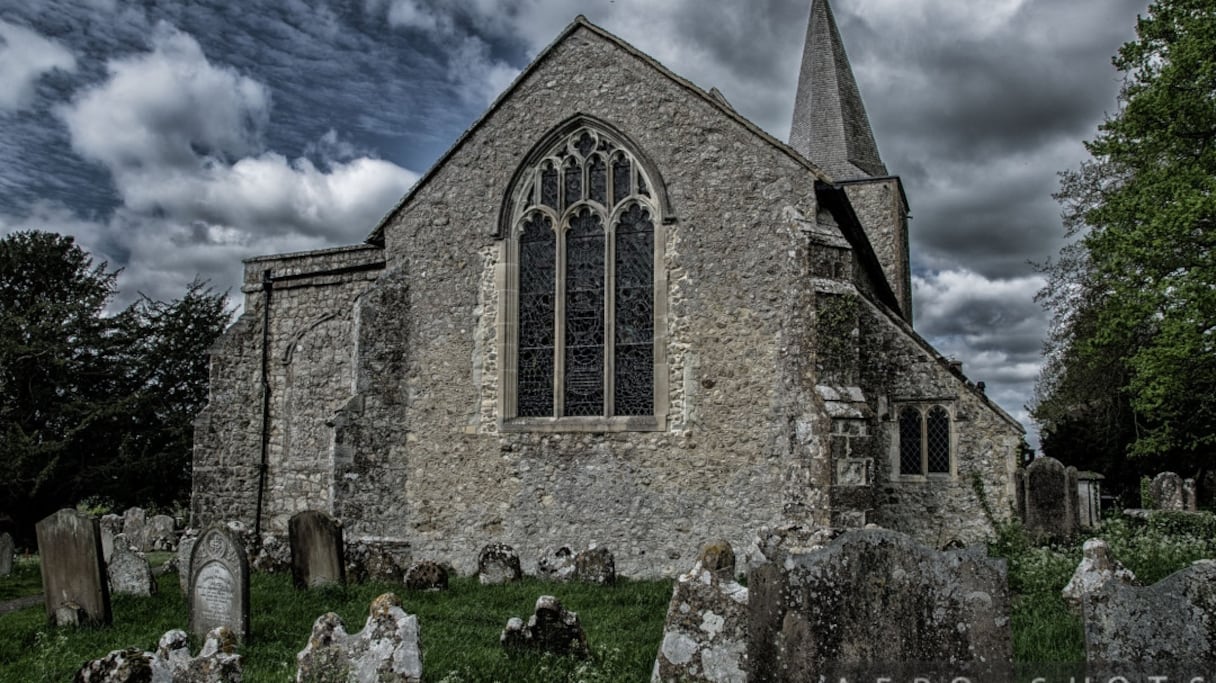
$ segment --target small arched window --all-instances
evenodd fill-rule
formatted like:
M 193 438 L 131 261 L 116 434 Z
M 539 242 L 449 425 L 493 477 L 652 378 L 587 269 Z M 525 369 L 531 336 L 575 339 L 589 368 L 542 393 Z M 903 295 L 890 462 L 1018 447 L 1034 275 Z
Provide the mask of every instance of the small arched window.
M 506 241 L 502 406 L 503 427 L 509 429 L 658 429 L 663 402 L 664 371 L 661 320 L 665 279 L 661 272 L 663 200 L 656 198 L 656 180 L 621 136 L 584 120 L 547 137 L 516 176 L 510 199 L 504 206 L 503 236 Z
M 925 406 L 906 406 L 900 409 L 898 416 L 898 470 L 900 475 L 923 476 L 929 474 L 951 474 L 951 414 L 941 405 Z

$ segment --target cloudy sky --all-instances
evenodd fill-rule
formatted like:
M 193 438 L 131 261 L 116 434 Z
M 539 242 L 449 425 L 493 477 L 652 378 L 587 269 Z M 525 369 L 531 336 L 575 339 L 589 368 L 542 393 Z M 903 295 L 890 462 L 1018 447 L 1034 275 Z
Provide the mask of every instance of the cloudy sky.
M 125 269 L 119 281 L 124 302 L 139 293 L 174 299 L 197 274 L 235 293 L 243 257 L 361 242 L 383 214 L 559 31 L 580 12 L 705 89 L 716 87 L 746 116 L 781 140 L 787 137 L 810 0 L 197 0 L 172 2 L 112 0 L 0 0 L 0 234 L 36 228 L 72 234 L 98 258 Z M 1076 166 L 1085 156 L 1081 143 L 1115 107 L 1119 80 L 1109 58 L 1127 39 L 1148 0 L 834 0 L 833 6 L 886 166 L 902 177 L 910 200 L 916 327 L 945 353 L 963 360 L 969 377 L 986 382 L 992 397 L 1024 423 L 1047 319 L 1032 299 L 1042 282 L 1030 264 L 1056 253 L 1063 239 L 1058 207 L 1051 198 L 1059 171 Z

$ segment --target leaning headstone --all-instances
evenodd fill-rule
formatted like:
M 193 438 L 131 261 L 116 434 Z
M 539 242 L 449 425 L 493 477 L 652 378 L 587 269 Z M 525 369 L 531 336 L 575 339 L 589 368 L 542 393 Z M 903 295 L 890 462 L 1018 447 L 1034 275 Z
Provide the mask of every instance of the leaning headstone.
M 179 542 L 175 558 L 177 563 L 180 589 L 183 595 L 188 595 L 190 575 L 190 560 L 195 542 L 197 541 L 198 529 L 187 529 L 183 534 Z
M 240 683 L 242 679 L 241 657 L 235 653 L 237 641 L 230 630 L 222 628 L 208 632 L 198 658 L 190 656 L 188 635 L 182 630 L 168 631 L 160 638 L 156 652 L 144 652 L 136 648 L 112 651 L 105 657 L 88 662 L 75 674 L 74 683 Z
M 1172 665 L 1180 666 L 1185 674 L 1194 667 L 1211 671 L 1216 660 L 1216 560 L 1200 560 L 1148 587 L 1135 587 L 1116 581 L 1109 582 L 1087 596 L 1083 603 L 1083 612 L 1087 660 L 1092 663 L 1152 664 L 1154 674 L 1165 676 L 1179 672 L 1167 670 Z
M 479 582 L 484 585 L 502 584 L 518 581 L 522 578 L 522 572 L 519 557 L 511 546 L 500 543 L 492 543 L 483 547 L 478 557 L 478 574 Z
M 428 560 L 424 560 L 411 565 L 404 575 L 404 584 L 407 589 L 418 591 L 431 591 L 446 590 L 448 586 L 448 573 L 439 563 Z
M 293 582 L 298 589 L 345 583 L 345 564 L 343 556 L 342 529 L 340 523 L 321 511 L 308 510 L 296 514 L 289 519 L 289 534 Z
M 724 683 L 743 683 L 748 680 L 747 639 L 749 621 L 748 606 L 748 590 L 734 580 L 735 561 L 733 551 L 727 541 L 715 541 L 703 545 L 696 563 L 689 572 L 678 577 L 666 615 L 661 643 L 653 671 L 652 681 L 708 681 Z
M 748 662 L 752 672 L 764 672 L 773 681 L 841 679 L 907 678 L 914 674 L 936 679 L 945 674 L 990 680 L 988 666 L 1013 661 L 1010 608 L 1005 563 L 978 550 L 939 551 L 922 545 L 902 533 L 877 529 L 850 530 L 818 551 L 791 556 L 753 570 L 749 576 Z M 874 669 L 876 663 L 918 662 L 917 670 Z
M 115 547 L 111 560 L 107 567 L 111 593 L 145 596 L 157 594 L 158 586 L 148 561 L 143 554 L 120 545 Z
M 189 631 L 200 638 L 213 629 L 223 627 L 230 629 L 240 641 L 247 640 L 250 634 L 249 603 L 249 566 L 245 551 L 238 537 L 223 524 L 213 524 L 203 531 L 194 546 L 189 566 L 189 590 L 187 595 L 189 606 Z
M 7 576 L 11 574 L 13 570 L 15 557 L 15 545 L 12 536 L 7 531 L 0 534 L 0 576 Z
M 1072 535 L 1076 530 L 1077 523 L 1076 508 L 1077 493 L 1076 488 L 1076 469 L 1067 468 L 1057 460 L 1049 457 L 1041 457 L 1034 460 L 1026 469 L 1023 479 L 1025 508 L 1023 512 L 1023 520 L 1028 532 L 1037 538 L 1062 538 Z
M 1083 557 L 1069 582 L 1061 592 L 1066 603 L 1079 610 L 1085 597 L 1093 593 L 1108 582 L 1115 581 L 1131 584 L 1136 580 L 1134 574 L 1123 566 L 1111 553 L 1109 546 L 1104 540 L 1096 538 L 1086 540 L 1083 546 Z
M 401 602 L 395 594 L 387 593 L 378 597 L 372 602 L 369 616 L 362 631 L 349 635 L 340 617 L 331 612 L 321 616 L 315 622 L 307 646 L 297 654 L 298 670 L 295 680 L 300 683 L 332 683 L 393 681 L 403 683 L 422 681 L 422 661 L 417 617 L 403 611 Z
M 615 564 L 613 554 L 604 546 L 594 546 L 577 554 L 574 559 L 574 577 L 576 581 L 604 585 L 612 585 L 616 582 Z
M 145 539 L 147 547 L 146 551 L 176 551 L 177 540 L 175 530 L 175 523 L 173 517 L 166 515 L 155 515 L 147 521 L 145 528 Z
M 1186 509 L 1184 498 L 1182 477 L 1173 472 L 1162 472 L 1152 479 L 1150 487 L 1151 495 L 1157 509 L 1166 510 L 1182 510 Z
M 133 547 L 140 551 L 150 550 L 147 546 L 146 513 L 144 509 L 137 507 L 133 507 L 126 510 L 123 515 L 123 527 L 122 532 Z
M 36 529 L 46 610 L 51 623 L 67 625 L 73 621 L 97 624 L 109 624 L 111 620 L 110 598 L 103 561 L 98 520 L 73 509 L 63 509 L 37 522 Z
M 529 651 L 563 656 L 568 655 L 585 658 L 590 654 L 585 634 L 576 612 L 567 611 L 554 596 L 540 596 L 537 601 L 534 612 L 526 624 L 518 617 L 511 617 L 500 636 L 500 642 L 508 652 L 518 652 Z
M 101 516 L 99 521 L 100 527 L 104 561 L 108 563 L 112 554 L 114 542 L 114 538 L 122 532 L 124 520 L 123 516 L 111 513 Z
M 543 549 L 537 561 L 537 575 L 545 580 L 561 582 L 570 580 L 575 573 L 574 552 L 567 544 L 558 547 L 548 546 Z

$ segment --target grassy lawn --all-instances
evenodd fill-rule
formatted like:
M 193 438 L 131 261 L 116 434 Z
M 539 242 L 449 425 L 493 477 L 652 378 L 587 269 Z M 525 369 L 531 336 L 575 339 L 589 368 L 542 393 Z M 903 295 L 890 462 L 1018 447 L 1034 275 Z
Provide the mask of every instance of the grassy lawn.
M 286 575 L 254 574 L 251 581 L 253 641 L 243 646 L 245 681 L 285 681 L 294 678 L 296 653 L 305 646 L 314 620 L 325 611 L 338 612 L 350 633 L 361 629 L 372 598 L 392 590 L 402 598 L 406 611 L 419 616 L 427 680 L 451 683 L 481 681 L 539 682 L 582 681 L 648 681 L 671 591 L 671 581 L 624 582 L 614 587 L 548 583 L 532 579 L 514 585 L 482 587 L 470 578 L 454 579 L 448 592 L 407 593 L 403 587 L 372 583 L 297 593 Z M 114 625 L 106 628 L 70 630 L 47 629 L 42 604 L 0 617 L 0 681 L 67 681 L 84 662 L 129 645 L 152 651 L 164 631 L 186 627 L 187 610 L 174 573 L 160 577 L 160 594 L 151 598 L 116 596 L 113 601 Z M 989 549 L 1009 562 L 1015 662 L 1067 664 L 1085 661 L 1081 617 L 1069 610 L 1059 594 L 1081 558 L 1082 537 L 1065 544 L 1036 546 L 1016 527 L 1010 527 Z M 1216 517 L 1166 514 L 1147 522 L 1118 519 L 1107 522 L 1100 535 L 1110 543 L 1113 554 L 1145 584 L 1152 583 L 1200 558 L 1216 557 Z M 527 617 L 541 594 L 552 594 L 579 614 L 595 656 L 588 662 L 549 657 L 506 655 L 498 644 L 498 635 L 510 616 Z M 0 600 L 38 593 L 41 589 L 36 561 L 24 558 L 13 576 L 0 578 Z

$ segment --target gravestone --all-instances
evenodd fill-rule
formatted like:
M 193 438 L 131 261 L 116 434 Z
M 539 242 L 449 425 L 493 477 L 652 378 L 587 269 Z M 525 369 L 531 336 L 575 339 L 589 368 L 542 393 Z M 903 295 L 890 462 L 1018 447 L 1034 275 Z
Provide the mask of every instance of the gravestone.
M 547 580 L 561 582 L 570 580 L 573 576 L 575 571 L 574 557 L 575 553 L 568 544 L 557 547 L 549 546 L 543 549 L 537 561 L 537 573 L 539 577 Z
M 115 548 L 107 569 L 112 594 L 124 594 L 144 596 L 150 596 L 157 593 L 158 586 L 148 561 L 142 554 L 127 547 L 120 545 Z
M 143 551 L 176 551 L 177 542 L 175 528 L 175 522 L 172 516 L 165 515 L 157 515 L 147 520 L 145 527 L 145 537 L 146 547 Z
M 431 591 L 446 590 L 448 586 L 448 573 L 439 563 L 428 560 L 424 560 L 411 565 L 404 575 L 404 584 L 407 589 L 421 591 Z
M 574 575 L 575 581 L 604 585 L 613 585 L 616 579 L 614 557 L 607 547 L 599 546 L 593 546 L 575 555 L 574 562 L 575 569 Z
M 0 534 L 0 576 L 7 576 L 11 574 L 13 570 L 15 557 L 15 545 L 12 536 L 7 531 Z
M 511 546 L 500 543 L 492 543 L 483 547 L 478 557 L 478 574 L 479 582 L 484 585 L 502 584 L 518 581 L 523 577 L 519 557 Z
M 146 528 L 147 522 L 146 511 L 138 507 L 132 507 L 124 511 L 122 532 L 126 537 L 131 546 L 140 551 L 147 551 L 147 532 Z
M 733 550 L 726 541 L 713 541 L 702 546 L 697 562 L 689 572 L 677 578 L 664 623 L 663 635 L 653 671 L 652 681 L 691 682 L 744 683 L 748 678 L 747 641 L 749 623 L 748 590 L 734 580 L 735 562 Z
M 344 537 L 345 572 L 348 581 L 359 582 L 373 581 L 392 584 L 401 583 L 404 569 L 410 565 L 411 550 L 408 542 L 384 539 L 358 539 L 350 541 Z
M 1082 527 L 1092 529 L 1100 526 L 1101 518 L 1101 483 L 1105 477 L 1097 472 L 1078 472 L 1078 524 Z
M 109 593 L 102 553 L 98 520 L 73 509 L 63 509 L 37 522 L 36 529 L 46 610 L 52 624 L 67 625 L 72 621 L 96 624 L 110 624 L 112 619 Z
M 296 680 L 300 683 L 332 683 L 392 681 L 402 683 L 416 683 L 422 680 L 422 664 L 419 629 L 416 616 L 403 611 L 401 602 L 395 594 L 387 593 L 378 597 L 372 602 L 369 616 L 362 631 L 348 635 L 341 617 L 331 612 L 321 616 L 315 621 L 307 646 L 297 654 L 298 670 Z
M 880 529 L 849 530 L 820 550 L 791 555 L 753 570 L 749 576 L 748 660 L 754 680 L 776 681 L 837 679 L 905 678 L 916 672 L 937 680 L 943 673 L 989 680 L 987 665 L 1011 662 L 1013 653 L 1010 625 L 1010 604 L 1004 560 L 989 558 L 980 550 L 940 551 L 923 546 L 904 534 Z M 918 662 L 917 672 L 897 669 L 900 663 Z
M 186 529 L 179 542 L 175 557 L 177 566 L 180 588 L 182 595 L 188 595 L 190 575 L 190 561 L 194 545 L 197 540 L 198 533 L 198 529 Z
M 1182 482 L 1183 509 L 1190 512 L 1198 511 L 1198 489 L 1196 481 L 1191 478 L 1185 478 Z
M 212 524 L 200 534 L 194 546 L 189 565 L 189 631 L 200 638 L 213 629 L 223 627 L 230 629 L 240 641 L 247 640 L 250 634 L 249 603 L 249 568 L 247 556 L 239 538 L 223 524 Z
M 1079 610 L 1085 597 L 1110 581 L 1119 581 L 1130 584 L 1135 582 L 1135 575 L 1123 566 L 1112 554 L 1108 545 L 1104 540 L 1096 538 L 1086 540 L 1083 546 L 1083 557 L 1069 582 L 1062 591 L 1062 596 L 1069 605 Z
M 189 636 L 183 631 L 175 629 L 165 633 L 159 640 L 156 652 L 144 652 L 134 647 L 110 652 L 107 656 L 86 663 L 75 675 L 74 683 L 240 683 L 242 679 L 241 655 L 236 654 L 236 639 L 230 630 L 222 628 L 208 632 L 198 657 L 190 657 Z
M 105 562 L 109 562 L 113 549 L 115 537 L 122 533 L 124 518 L 120 515 L 110 513 L 101 516 L 99 523 L 100 527 L 103 551 L 103 558 Z
M 1027 468 L 1022 478 L 1024 489 L 1024 508 L 1022 516 L 1027 531 L 1037 538 L 1066 538 L 1077 531 L 1077 471 L 1073 468 L 1067 468 L 1056 459 L 1048 457 L 1036 458 Z
M 1182 477 L 1173 472 L 1162 472 L 1154 477 L 1150 485 L 1150 494 L 1153 499 L 1156 509 L 1167 510 L 1182 510 L 1186 509 L 1184 498 Z
M 555 596 L 542 596 L 537 599 L 534 611 L 526 624 L 518 617 L 511 617 L 500 636 L 500 642 L 508 652 L 530 651 L 561 656 L 569 655 L 586 659 L 590 654 L 585 634 L 577 614 L 565 609 Z
M 293 515 L 289 521 L 289 537 L 293 582 L 298 590 L 321 586 L 345 583 L 345 563 L 343 555 L 342 526 L 338 522 L 324 512 L 309 510 Z
M 1185 674 L 1192 666 L 1211 671 L 1216 662 L 1216 560 L 1200 560 L 1150 586 L 1136 587 L 1117 581 L 1108 582 L 1085 598 L 1082 605 L 1087 659 L 1092 663 L 1152 664 L 1155 674 L 1166 675 L 1177 672 L 1168 670 L 1168 665 L 1179 665 Z

